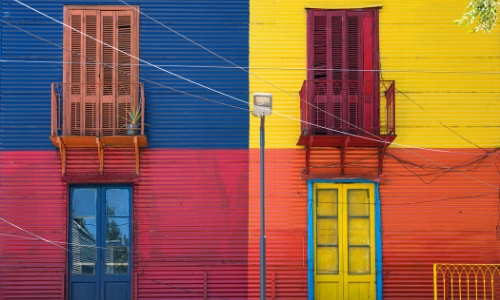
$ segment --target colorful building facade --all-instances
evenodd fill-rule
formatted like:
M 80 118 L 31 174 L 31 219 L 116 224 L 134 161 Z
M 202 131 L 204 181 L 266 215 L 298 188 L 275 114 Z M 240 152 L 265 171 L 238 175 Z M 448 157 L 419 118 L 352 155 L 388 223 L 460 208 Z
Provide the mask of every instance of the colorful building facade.
M 498 264 L 498 127 L 498 30 L 488 34 L 471 34 L 453 24 L 467 3 L 378 1 L 110 1 L 68 1 L 1 0 L 0 159 L 0 299 L 259 299 L 260 172 L 259 118 L 251 116 L 253 92 L 273 93 L 273 114 L 266 118 L 266 185 L 267 299 L 428 299 L 433 297 L 433 263 Z M 138 126 L 134 126 L 130 115 L 136 113 Z

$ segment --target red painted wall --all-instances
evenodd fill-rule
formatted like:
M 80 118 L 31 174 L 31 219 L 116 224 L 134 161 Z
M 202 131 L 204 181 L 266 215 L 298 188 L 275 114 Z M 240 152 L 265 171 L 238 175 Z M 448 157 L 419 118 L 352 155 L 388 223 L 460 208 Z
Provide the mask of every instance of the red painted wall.
M 248 250 L 248 151 L 214 150 L 156 150 L 146 149 L 141 152 L 141 177 L 134 184 L 134 250 L 134 293 L 140 299 L 200 299 L 204 294 L 235 299 L 247 299 Z M 61 181 L 61 165 L 58 151 L 0 152 L 0 216 L 22 228 L 49 240 L 61 242 L 61 247 L 66 247 L 67 199 L 66 183 Z M 66 251 L 39 239 L 34 239 L 28 234 L 0 221 L 0 299 L 60 299 L 63 294 L 62 286 L 66 270 Z M 72 180 L 78 178 L 99 177 L 97 153 L 89 150 L 68 152 L 68 170 L 66 176 Z M 135 163 L 132 152 L 105 150 L 105 175 L 120 174 L 133 174 Z
M 260 182 L 258 149 L 236 151 L 224 150 L 166 150 L 146 149 L 141 152 L 141 176 L 134 184 L 134 294 L 140 299 L 200 299 L 204 295 L 234 299 L 258 299 L 259 289 Z M 470 154 L 443 153 L 412 150 L 389 149 L 385 158 L 383 175 L 379 177 L 382 224 L 384 299 L 432 299 L 432 263 L 498 263 L 500 259 L 496 229 L 498 219 L 498 171 L 495 165 L 497 154 L 485 156 L 484 152 L 467 149 L 450 151 Z M 307 178 L 339 178 L 338 153 L 334 150 L 313 153 L 311 175 L 304 174 L 305 151 L 301 149 L 268 149 L 266 153 L 266 233 L 268 246 L 267 287 L 268 299 L 306 299 L 307 292 Z M 67 204 L 66 183 L 61 181 L 60 157 L 57 151 L 25 151 L 21 152 L 0 152 L 0 217 L 51 241 L 66 242 Z M 0 299 L 61 299 L 66 266 L 66 251 L 0 221 Z M 367 153 L 348 152 L 346 170 L 347 177 L 377 178 L 377 158 Z M 68 178 L 98 173 L 97 154 L 72 152 L 68 157 Z M 107 151 L 105 155 L 105 174 L 134 174 L 133 153 Z M 452 171 L 441 166 L 455 167 Z

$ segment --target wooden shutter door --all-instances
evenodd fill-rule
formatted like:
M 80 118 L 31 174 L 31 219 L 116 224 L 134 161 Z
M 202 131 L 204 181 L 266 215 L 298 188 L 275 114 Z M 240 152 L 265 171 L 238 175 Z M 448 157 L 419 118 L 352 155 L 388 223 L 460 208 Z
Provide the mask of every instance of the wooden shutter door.
M 103 62 L 101 78 L 101 95 L 102 111 L 101 115 L 102 129 L 102 135 L 106 136 L 115 134 L 117 128 L 115 99 L 116 95 L 116 71 L 117 57 L 115 48 L 117 47 L 116 36 L 116 32 L 115 15 L 113 11 L 101 11 L 103 46 L 102 58 Z
M 98 69 L 97 62 L 99 62 L 99 43 L 89 37 L 86 37 L 85 34 L 98 39 L 100 38 L 98 33 L 99 23 L 96 10 L 65 10 L 65 22 L 76 30 L 66 27 L 64 28 L 64 40 L 65 48 L 72 50 L 64 52 L 64 95 L 63 135 L 91 135 L 96 134 L 96 128 L 98 128 L 98 95 L 96 87 L 98 80 Z
M 308 92 L 310 95 L 314 95 L 314 100 L 312 103 L 314 106 L 311 111 L 313 115 L 311 119 L 317 127 L 313 128 L 314 134 L 328 134 L 328 130 L 324 129 L 328 127 L 328 113 L 331 111 L 328 99 L 329 92 L 327 79 L 328 59 L 328 19 L 325 11 L 313 11 L 314 15 L 312 17 L 312 33 L 313 41 L 310 46 L 310 51 L 312 51 L 312 63 L 309 81 Z
M 362 107 L 361 103 L 363 98 L 362 80 L 362 76 L 363 64 L 362 66 L 363 59 L 361 50 L 362 48 L 362 43 L 359 25 L 360 21 L 359 14 L 358 12 L 348 12 L 347 17 L 347 39 L 346 43 L 347 57 L 347 76 L 348 82 L 346 102 L 347 106 L 344 110 L 345 121 L 347 119 L 346 131 L 353 134 L 360 134 L 364 133 L 358 128 L 362 127 L 361 123 L 362 117 Z
M 99 68 L 101 43 L 98 42 L 101 38 L 99 30 L 100 26 L 98 11 L 92 10 L 84 10 L 84 25 L 85 33 L 89 36 L 82 36 L 84 41 L 85 64 L 84 69 L 84 101 L 85 105 L 84 118 L 82 126 L 84 129 L 84 135 L 89 136 L 98 134 L 97 129 L 100 125 L 98 116 L 99 104 L 99 83 L 98 74 Z
M 362 20 L 361 24 L 362 32 L 363 56 L 363 82 L 364 101 L 363 108 L 364 112 L 363 121 L 363 127 L 370 133 L 378 135 L 379 133 L 380 114 L 379 95 L 379 74 L 377 71 L 379 68 L 378 64 L 379 60 L 378 47 L 378 31 L 377 10 L 370 10 L 362 13 Z
M 310 10 L 309 15 L 310 29 L 308 51 L 310 53 L 308 61 L 308 67 L 313 70 L 308 72 L 308 93 L 315 96 L 312 103 L 315 107 L 311 110 L 313 123 L 321 126 L 314 129 L 314 134 L 322 134 L 329 135 L 337 133 L 324 128 L 332 128 L 338 131 L 342 130 L 345 125 L 341 120 L 345 118 L 345 107 L 343 99 L 346 97 L 344 89 L 346 76 L 346 72 L 341 70 L 347 69 L 346 60 L 344 20 L 345 20 L 345 12 L 339 11 L 318 11 Z
M 102 88 L 102 121 L 103 135 L 110 135 L 125 134 L 127 122 L 128 112 L 137 106 L 138 90 L 136 82 L 138 67 L 135 60 L 131 56 L 138 57 L 136 21 L 133 17 L 135 14 L 130 10 L 122 10 L 120 11 L 102 11 L 102 33 L 104 44 L 103 49 Z
M 328 78 L 332 81 L 330 90 L 331 90 L 332 107 L 331 128 L 332 128 L 338 131 L 343 131 L 347 124 L 341 120 L 346 120 L 345 114 L 346 106 L 343 100 L 346 98 L 347 74 L 346 69 L 348 69 L 346 62 L 347 53 L 345 45 L 346 36 L 345 23 L 346 13 L 338 11 L 340 12 L 331 12 L 329 25 L 331 41 L 330 40 L 329 55 L 331 61 L 328 68 L 330 69 Z M 334 132 L 330 132 L 330 134 L 338 134 Z
M 366 131 L 378 134 L 379 114 L 378 94 L 379 88 L 378 73 L 365 70 L 378 70 L 378 41 L 377 18 L 376 10 L 349 11 L 343 10 L 334 11 L 318 10 L 309 10 L 308 15 L 308 69 L 308 93 L 315 96 L 313 103 L 316 107 L 311 110 L 313 122 L 319 126 L 333 129 L 337 131 L 347 132 L 355 134 L 362 134 Z M 315 128 L 314 134 L 337 134 L 339 133 L 321 128 Z

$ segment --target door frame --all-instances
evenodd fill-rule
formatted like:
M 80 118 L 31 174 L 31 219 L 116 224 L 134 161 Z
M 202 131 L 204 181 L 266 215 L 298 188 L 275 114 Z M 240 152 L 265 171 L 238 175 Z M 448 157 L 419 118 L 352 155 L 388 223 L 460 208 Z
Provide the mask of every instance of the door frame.
M 358 183 L 373 184 L 374 192 L 375 216 L 375 273 L 376 299 L 383 300 L 382 287 L 383 289 L 382 266 L 382 238 L 381 215 L 379 189 L 379 183 L 371 180 L 361 179 L 333 179 L 329 180 L 322 179 L 308 180 L 308 195 L 307 218 L 307 222 L 308 244 L 307 248 L 308 282 L 308 300 L 315 300 L 315 263 L 314 238 L 315 234 L 314 229 L 314 185 L 320 183 L 334 184 L 353 183 Z
M 66 285 L 65 292 L 66 296 L 64 299 L 70 300 L 71 292 L 72 252 L 72 244 L 71 235 L 72 225 L 71 223 L 72 219 L 71 206 L 72 197 L 71 193 L 74 188 L 97 188 L 98 192 L 98 201 L 102 192 L 101 189 L 110 188 L 126 188 L 130 190 L 129 206 L 130 228 L 129 265 L 130 289 L 130 300 L 134 299 L 134 272 L 133 268 L 134 262 L 134 220 L 134 184 L 130 183 L 107 183 L 67 183 L 67 214 L 66 218 L 67 226 L 66 224 L 68 247 L 65 264 L 66 266 Z M 107 216 L 98 216 L 96 212 L 96 219 L 104 218 Z M 99 257 L 98 252 L 95 256 Z M 102 291 L 100 291 L 100 295 L 102 295 Z

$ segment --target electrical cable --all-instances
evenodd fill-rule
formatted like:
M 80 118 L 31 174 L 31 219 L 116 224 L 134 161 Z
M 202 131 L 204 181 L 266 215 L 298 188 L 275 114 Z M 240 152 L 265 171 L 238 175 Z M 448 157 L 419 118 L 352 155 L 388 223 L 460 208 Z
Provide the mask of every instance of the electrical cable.
M 93 40 L 117 51 L 121 53 L 129 56 L 148 65 L 156 68 L 169 74 L 191 83 L 207 89 L 211 91 L 230 98 L 231 99 L 247 104 L 250 104 L 246 101 L 216 90 L 209 87 L 167 70 L 121 50 L 76 29 L 44 13 L 39 11 L 32 7 L 18 0 L 12 0 L 23 6 L 34 11 L 51 20 Z M 369 132 L 366 132 L 375 137 L 374 139 L 345 132 L 321 126 L 283 114 L 273 109 L 273 113 L 297 122 L 338 133 L 343 135 L 357 137 L 367 140 L 388 144 L 391 144 L 392 143 L 380 138 Z M 436 152 L 450 152 L 436 149 L 432 149 L 400 144 L 393 142 L 392 145 L 404 148 L 411 148 Z M 334 115 L 334 117 L 348 124 L 348 122 Z M 351 124 L 352 126 L 357 127 Z
M 142 15 L 163 27 L 167 29 L 171 32 L 175 34 L 197 46 L 228 63 L 254 77 L 272 86 L 285 93 L 293 98 L 300 100 L 300 102 L 305 103 L 310 106 L 352 127 L 360 130 L 384 142 L 384 140 L 370 132 L 363 129 L 341 118 L 326 111 L 307 101 L 295 96 L 272 83 L 242 67 L 239 66 L 234 63 L 200 44 L 195 41 L 153 18 L 136 7 L 130 5 L 123 0 L 117 0 Z M 437 122 L 461 138 L 479 148 L 487 152 L 487 151 L 464 137 L 441 122 L 431 115 Z M 405 94 L 402 94 L 409 99 L 425 111 L 423 108 Z M 372 72 L 375 70 L 354 70 L 357 72 Z M 354 71 L 349 69 L 339 69 L 342 71 Z M 314 69 L 323 71 L 326 69 Z M 382 71 L 376 70 L 374 71 L 382 73 Z
M 211 91 L 230 98 L 231 99 L 248 104 L 248 102 L 222 92 L 216 90 L 187 78 L 157 66 L 142 59 L 121 50 L 95 38 L 76 29 L 44 13 L 39 11 L 32 7 L 24 3 L 19 0 L 12 0 L 19 4 L 40 14 L 50 19 L 55 22 L 71 29 L 95 41 L 113 49 L 119 52 L 129 56 L 148 65 L 156 68 L 180 79 L 184 80 L 188 82 L 207 89 Z M 274 111 L 272 112 L 276 114 L 287 118 L 293 120 L 318 127 L 345 135 L 350 136 L 357 136 L 353 134 L 342 132 L 329 128 L 322 127 L 312 123 L 303 121 L 296 118 Z M 478 181 L 495 188 L 495 189 L 499 189 L 497 187 L 473 177 L 466 174 L 460 173 L 464 176 L 474 180 Z M 413 154 L 446 168 L 447 167 L 443 165 L 430 159 L 414 153 L 407 149 L 403 149 Z M 390 142 L 371 139 L 363 136 L 358 136 L 359 137 L 367 140 L 376 141 L 381 143 L 385 143 L 390 144 Z M 427 149 L 427 150 L 439 152 L 445 152 L 440 150 L 434 149 Z M 402 146 L 408 146 L 395 143 L 391 143 L 394 145 L 406 148 Z M 424 149 L 417 147 L 411 147 L 417 149 Z

